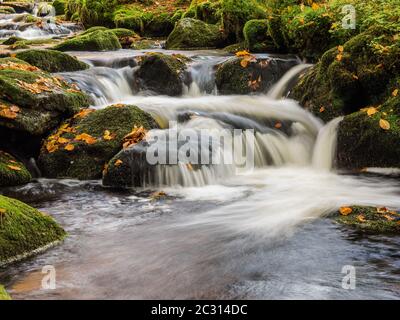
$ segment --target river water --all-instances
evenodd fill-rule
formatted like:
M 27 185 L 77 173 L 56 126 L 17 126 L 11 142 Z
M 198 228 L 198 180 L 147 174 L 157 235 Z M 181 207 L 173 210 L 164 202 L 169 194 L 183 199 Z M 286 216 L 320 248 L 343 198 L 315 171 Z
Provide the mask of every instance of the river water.
M 309 66 L 302 64 L 296 57 L 284 56 L 256 55 L 260 59 L 269 59 L 274 63 L 290 62 L 294 66 L 263 94 L 242 96 L 237 95 L 227 96 L 219 95 L 215 85 L 215 66 L 231 57 L 218 51 L 174 52 L 154 48 L 167 54 L 182 53 L 193 59 L 188 68 L 192 81 L 186 85 L 182 97 L 168 97 L 141 90 L 132 85 L 135 81 L 136 59 L 146 51 L 122 50 L 113 53 L 75 52 L 71 53 L 91 65 L 89 70 L 63 74 L 65 78 L 76 83 L 94 98 L 94 109 L 114 103 L 128 103 L 137 105 L 151 114 L 165 131 L 170 121 L 178 121 L 178 131 L 187 128 L 220 130 L 226 128 L 255 129 L 255 168 L 237 174 L 236 165 L 208 167 L 192 170 L 185 166 L 159 168 L 153 180 L 141 188 L 119 191 L 103 187 L 100 181 L 87 181 L 38 179 L 26 186 L 4 189 L 2 193 L 22 200 L 52 215 L 70 234 L 63 244 L 40 255 L 0 270 L 0 282 L 5 284 L 15 299 L 117 299 L 198 298 L 202 299 L 225 298 L 248 299 L 355 299 L 378 298 L 398 299 L 400 295 L 400 236 L 364 235 L 336 223 L 329 215 L 341 206 L 352 205 L 385 206 L 400 209 L 399 180 L 379 169 L 379 174 L 336 172 L 334 164 L 337 127 L 341 119 L 336 119 L 325 125 L 293 101 L 284 98 L 290 83 Z M 58 273 L 56 290 L 41 289 L 42 266 L 53 265 Z M 348 265 L 356 267 L 356 290 L 342 289 L 342 268 Z M 179 121 L 185 113 L 190 115 L 185 121 Z M 166 196 L 156 196 L 159 191 L 165 192 Z M 278 120 L 284 128 L 275 127 Z

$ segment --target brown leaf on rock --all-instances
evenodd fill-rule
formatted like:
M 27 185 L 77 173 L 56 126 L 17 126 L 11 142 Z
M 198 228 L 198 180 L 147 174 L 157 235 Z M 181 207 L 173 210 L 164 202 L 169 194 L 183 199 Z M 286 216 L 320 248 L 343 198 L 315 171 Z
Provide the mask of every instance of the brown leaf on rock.
M 97 142 L 96 138 L 95 138 L 90 135 L 86 133 L 84 133 L 77 135 L 75 138 L 75 140 L 79 141 L 83 141 L 90 145 L 95 143 Z
M 389 130 L 391 126 L 390 127 L 390 123 L 387 120 L 381 119 L 379 121 L 379 126 L 384 130 Z
M 135 126 L 130 133 L 123 138 L 123 148 L 125 149 L 132 145 L 134 145 L 141 141 L 145 138 L 148 131 L 142 126 L 138 128 L 138 127 Z
M 346 216 L 352 213 L 353 209 L 352 211 L 352 208 L 348 207 L 341 207 L 339 210 L 340 214 L 344 216 Z
M 13 165 L 7 165 L 8 168 L 14 171 L 21 171 L 22 170 L 21 167 Z

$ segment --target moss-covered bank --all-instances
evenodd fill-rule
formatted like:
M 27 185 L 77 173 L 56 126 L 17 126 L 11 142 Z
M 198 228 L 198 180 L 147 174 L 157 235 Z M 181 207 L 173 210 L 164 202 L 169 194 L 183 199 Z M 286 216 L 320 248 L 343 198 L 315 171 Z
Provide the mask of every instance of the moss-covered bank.
M 0 265 L 24 258 L 37 252 L 59 241 L 63 240 L 66 235 L 65 231 L 49 216 L 17 200 L 0 195 Z

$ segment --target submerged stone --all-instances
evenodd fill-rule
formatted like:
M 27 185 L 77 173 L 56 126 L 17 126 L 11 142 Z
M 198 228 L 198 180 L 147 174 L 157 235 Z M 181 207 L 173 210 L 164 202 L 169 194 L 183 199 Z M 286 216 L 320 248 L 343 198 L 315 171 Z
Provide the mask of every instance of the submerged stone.
M 49 216 L 17 200 L 0 195 L 0 266 L 12 262 L 22 259 L 39 252 L 64 239 L 66 235 L 65 231 Z

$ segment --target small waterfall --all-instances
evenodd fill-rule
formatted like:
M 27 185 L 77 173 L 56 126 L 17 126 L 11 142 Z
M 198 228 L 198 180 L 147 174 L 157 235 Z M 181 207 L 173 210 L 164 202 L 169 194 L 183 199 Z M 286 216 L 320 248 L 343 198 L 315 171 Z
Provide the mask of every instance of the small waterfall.
M 279 99 L 284 98 L 288 90 L 291 86 L 305 70 L 309 69 L 312 65 L 310 64 L 300 64 L 296 66 L 295 66 L 288 71 L 268 92 L 268 96 L 273 99 Z
M 331 170 L 333 166 L 333 162 L 335 157 L 336 152 L 337 140 L 337 130 L 340 123 L 343 119 L 343 117 L 339 117 L 334 119 L 324 126 L 320 131 L 317 138 L 314 149 L 312 161 L 313 168 L 324 170 Z
M 41 2 L 35 1 L 34 7 L 31 14 L 37 17 L 49 18 L 54 17 L 56 16 L 56 12 L 54 7 L 49 3 L 45 2 Z
M 103 67 L 94 67 L 83 71 L 77 72 L 63 73 L 61 74 L 66 80 L 77 84 L 80 88 L 82 90 L 90 94 L 93 99 L 95 107 L 123 101 L 134 95 L 134 69 L 128 66 L 120 69 L 114 69 Z

